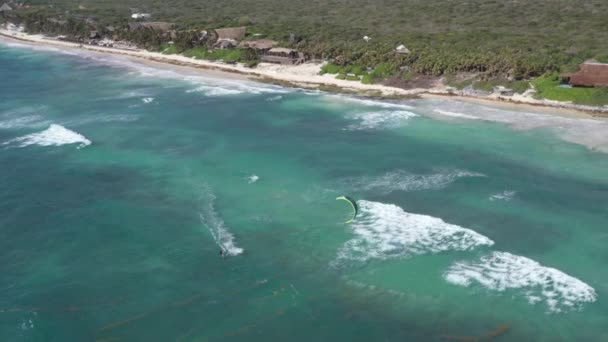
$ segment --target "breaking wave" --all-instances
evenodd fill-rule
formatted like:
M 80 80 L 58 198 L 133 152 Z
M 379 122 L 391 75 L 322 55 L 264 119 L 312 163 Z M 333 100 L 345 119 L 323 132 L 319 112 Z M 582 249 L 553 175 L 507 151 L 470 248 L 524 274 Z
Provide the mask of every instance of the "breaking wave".
M 377 177 L 367 177 L 347 179 L 345 182 L 350 186 L 365 191 L 379 191 L 383 193 L 389 193 L 393 191 L 410 191 L 433 190 L 443 189 L 453 182 L 461 178 L 472 177 L 485 177 L 484 174 L 462 170 L 454 170 L 446 171 L 430 174 L 415 174 L 401 170 L 389 172 Z
M 250 184 L 252 184 L 258 181 L 259 180 L 259 176 L 258 176 L 254 174 L 253 174 L 248 177 L 247 177 L 249 185 Z
M 31 145 L 48 146 L 59 146 L 69 144 L 78 144 L 77 148 L 79 149 L 87 146 L 91 144 L 91 141 L 84 136 L 76 132 L 70 130 L 60 125 L 55 124 L 51 124 L 49 128 L 41 132 L 31 134 L 16 138 L 4 143 L 3 145 L 16 145 L 19 147 L 26 147 Z
M 355 237 L 347 242 L 340 250 L 336 262 L 339 263 L 344 260 L 365 261 L 372 259 L 385 259 L 443 252 L 452 250 L 461 251 L 468 251 L 480 246 L 490 246 L 494 244 L 492 240 L 472 230 L 444 222 L 442 219 L 425 215 L 408 213 L 396 205 L 367 201 L 357 201 L 360 209 L 359 215 L 351 225 Z
M 204 187 L 202 197 L 203 204 L 199 216 L 203 225 L 205 225 L 209 231 L 217 245 L 229 255 L 234 256 L 242 253 L 244 250 L 236 245 L 234 236 L 228 229 L 225 223 L 215 208 L 215 203 L 216 197 L 209 187 Z
M 408 120 L 419 115 L 403 110 L 398 110 L 394 111 L 390 110 L 382 110 L 380 111 L 357 113 L 352 115 L 353 118 L 359 121 L 359 123 L 351 125 L 348 128 L 352 130 L 364 130 L 380 128 L 391 128 L 398 127 L 405 123 Z
M 341 95 L 337 94 L 329 94 L 324 96 L 324 98 L 335 102 L 352 103 L 361 105 L 392 109 L 403 109 L 401 110 L 410 109 L 414 109 L 415 107 L 402 103 L 396 102 L 392 102 L 388 100 L 379 100 L 367 99 L 350 96 Z
M 482 257 L 478 262 L 458 262 L 452 265 L 443 276 L 447 281 L 454 284 L 467 287 L 474 283 L 478 283 L 484 287 L 496 291 L 503 292 L 507 290 L 521 290 L 530 304 L 544 303 L 551 312 L 561 312 L 565 310 L 580 308 L 583 303 L 596 301 L 597 295 L 595 290 L 587 284 L 554 268 L 546 267 L 533 260 L 505 252 L 493 252 L 492 254 Z
M 437 109 L 435 109 L 434 112 L 447 116 L 457 118 L 470 119 L 474 120 L 478 120 L 481 118 L 474 116 L 470 115 L 461 113 L 453 112 Z
M 517 192 L 515 191 L 504 191 L 501 193 L 495 194 L 490 196 L 489 199 L 491 201 L 509 201 L 513 199 Z
M 199 92 L 209 97 L 226 96 L 242 94 L 264 94 L 283 93 L 287 93 L 289 90 L 274 86 L 270 86 L 260 85 L 244 81 L 239 82 L 233 81 L 223 81 L 208 79 L 191 78 L 187 79 L 198 86 L 185 92 L 190 93 Z

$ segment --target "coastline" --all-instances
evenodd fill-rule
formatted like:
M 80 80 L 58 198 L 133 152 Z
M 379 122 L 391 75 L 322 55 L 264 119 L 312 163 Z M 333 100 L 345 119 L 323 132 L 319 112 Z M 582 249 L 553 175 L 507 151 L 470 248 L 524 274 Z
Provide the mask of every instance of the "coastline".
M 539 110 L 548 114 L 577 118 L 597 118 L 608 117 L 608 106 L 600 107 L 586 106 L 569 103 L 547 100 L 541 100 L 517 94 L 508 97 L 496 95 L 478 96 L 453 92 L 443 85 L 427 88 L 405 89 L 376 84 L 364 84 L 359 82 L 335 79 L 334 75 L 320 75 L 321 64 L 307 63 L 291 66 L 263 63 L 254 68 L 249 68 L 242 65 L 233 65 L 190 58 L 180 55 L 170 55 L 139 49 L 130 50 L 81 44 L 57 40 L 39 35 L 32 35 L 24 33 L 0 29 L 0 39 L 38 46 L 50 46 L 64 50 L 85 51 L 122 56 L 141 62 L 159 67 L 174 67 L 183 68 L 196 72 L 203 72 L 208 75 L 234 79 L 250 80 L 259 82 L 274 83 L 285 86 L 347 93 L 355 95 L 390 99 L 419 97 L 424 98 L 446 98 L 458 101 L 490 105 L 506 108 Z

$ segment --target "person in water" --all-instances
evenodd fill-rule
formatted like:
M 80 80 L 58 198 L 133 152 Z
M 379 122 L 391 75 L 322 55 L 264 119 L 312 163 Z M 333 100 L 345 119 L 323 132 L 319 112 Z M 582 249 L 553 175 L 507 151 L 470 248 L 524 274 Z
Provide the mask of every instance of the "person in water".
M 224 248 L 220 249 L 219 255 L 223 258 L 224 258 L 226 254 L 224 249 L 222 249 Z

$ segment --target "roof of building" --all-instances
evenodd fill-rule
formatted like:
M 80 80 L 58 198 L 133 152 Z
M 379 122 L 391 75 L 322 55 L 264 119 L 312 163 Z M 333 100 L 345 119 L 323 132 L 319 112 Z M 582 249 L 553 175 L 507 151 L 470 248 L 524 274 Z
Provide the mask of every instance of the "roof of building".
M 214 30 L 217 32 L 218 40 L 229 39 L 237 40 L 241 40 L 245 37 L 246 31 L 246 27 L 237 27 L 233 28 L 223 28 Z
M 608 87 L 608 64 L 604 63 L 599 63 L 595 61 L 587 61 L 580 66 L 580 70 L 578 72 L 569 74 L 565 74 L 562 76 L 569 78 L 569 84 L 573 86 L 587 86 L 591 87 L 593 86 Z
M 282 53 L 289 54 L 297 52 L 297 50 L 286 48 L 277 47 L 269 50 L 270 53 Z
M 0 7 L 0 12 L 7 11 L 12 11 L 12 8 L 6 3 L 5 3 L 1 6 Z
M 270 49 L 277 45 L 279 43 L 275 41 L 268 39 L 260 39 L 258 40 L 244 41 L 239 44 L 239 47 L 255 49 L 262 50 Z
M 395 52 L 400 53 L 406 54 L 410 53 L 410 50 L 402 44 L 398 46 L 397 46 L 395 50 Z

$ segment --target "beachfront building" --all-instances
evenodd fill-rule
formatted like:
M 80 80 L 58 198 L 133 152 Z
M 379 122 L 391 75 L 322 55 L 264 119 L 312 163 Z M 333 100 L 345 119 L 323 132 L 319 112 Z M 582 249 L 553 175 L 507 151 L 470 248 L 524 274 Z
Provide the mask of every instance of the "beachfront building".
M 269 50 L 261 56 L 261 61 L 263 62 L 283 64 L 299 64 L 305 61 L 304 54 L 293 49 L 276 47 Z
M 246 27 L 236 27 L 232 28 L 228 28 L 214 29 L 217 36 L 217 40 L 215 44 L 216 48 L 224 49 L 236 47 L 241 40 L 245 37 L 246 33 Z
M 590 60 L 582 64 L 579 71 L 575 73 L 563 74 L 562 76 L 571 86 L 578 87 L 608 87 L 608 63 L 600 63 L 594 60 Z
M 260 39 L 256 40 L 244 41 L 237 46 L 240 48 L 245 48 L 252 49 L 258 52 L 259 53 L 264 53 L 268 51 L 277 45 L 278 45 L 278 42 L 268 39 Z

